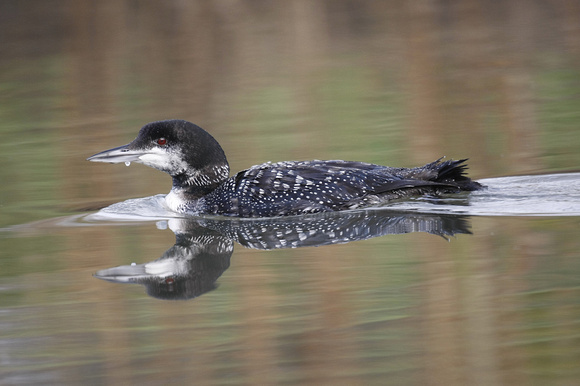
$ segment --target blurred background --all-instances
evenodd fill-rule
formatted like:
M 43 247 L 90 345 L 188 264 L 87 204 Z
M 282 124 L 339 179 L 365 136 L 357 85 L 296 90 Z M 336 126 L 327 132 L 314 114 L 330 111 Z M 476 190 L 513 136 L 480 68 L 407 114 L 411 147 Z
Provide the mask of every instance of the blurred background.
M 470 157 L 471 174 L 481 177 L 577 169 L 580 164 L 580 97 L 580 4 L 575 1 L 512 1 L 503 3 L 480 1 L 241 1 L 33 1 L 2 1 L 0 76 L 1 93 L 3 180 L 13 182 L 2 189 L 2 201 L 14 210 L 24 202 L 57 200 L 65 194 L 67 204 L 106 198 L 166 192 L 170 179 L 146 168 L 123 169 L 87 164 L 83 159 L 98 151 L 129 142 L 144 123 L 173 117 L 190 120 L 209 130 L 224 147 L 234 172 L 265 160 L 306 159 L 353 159 L 396 166 L 414 166 L 442 157 Z
M 153 384 L 168 380 L 205 383 L 428 384 L 573 384 L 578 378 L 580 322 L 577 217 L 553 219 L 484 218 L 473 221 L 474 235 L 446 243 L 429 234 L 377 240 L 342 247 L 284 251 L 274 254 L 237 249 L 226 285 L 190 303 L 166 303 L 147 298 L 140 288 L 121 288 L 90 277 L 99 268 L 155 259 L 174 242 L 171 232 L 160 232 L 152 225 L 56 229 L 25 224 L 93 209 L 128 198 L 168 192 L 170 177 L 141 166 L 93 164 L 84 160 L 93 153 L 130 142 L 146 122 L 170 118 L 188 119 L 209 131 L 222 144 L 234 172 L 265 161 L 305 159 L 349 159 L 394 166 L 416 166 L 442 157 L 469 158 L 470 175 L 476 178 L 579 170 L 580 158 L 580 2 L 569 0 L 460 1 L 308 0 L 271 1 L 3 0 L 0 4 L 0 227 L 19 226 L 19 232 L 4 232 L 0 238 L 1 284 L 0 374 L 6 384 L 61 383 L 110 384 L 126 383 Z

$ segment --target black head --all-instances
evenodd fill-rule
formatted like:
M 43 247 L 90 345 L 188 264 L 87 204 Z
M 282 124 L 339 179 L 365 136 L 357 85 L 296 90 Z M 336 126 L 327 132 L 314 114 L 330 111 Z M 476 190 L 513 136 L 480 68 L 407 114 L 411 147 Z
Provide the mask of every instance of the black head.
M 219 184 L 229 176 L 229 168 L 226 157 L 219 143 L 208 133 L 198 126 L 190 122 L 182 120 L 167 120 L 150 123 L 142 127 L 136 139 L 129 144 L 101 152 L 87 159 L 94 162 L 124 163 L 132 162 L 141 163 L 169 174 L 174 178 L 174 185 L 189 186 L 205 186 Z

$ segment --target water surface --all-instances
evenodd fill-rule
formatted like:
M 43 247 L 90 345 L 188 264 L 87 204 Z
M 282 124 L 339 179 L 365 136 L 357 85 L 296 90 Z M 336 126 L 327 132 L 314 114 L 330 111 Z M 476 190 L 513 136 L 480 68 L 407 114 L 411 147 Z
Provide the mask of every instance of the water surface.
M 116 2 L 8 1 L 0 4 L 0 133 L 0 266 L 0 385 L 85 384 L 183 384 L 570 385 L 580 379 L 580 247 L 579 230 L 580 101 L 579 8 L 568 2 L 403 2 L 377 1 L 263 2 Z M 88 155 L 131 141 L 145 122 L 170 118 L 188 119 L 207 129 L 223 145 L 233 172 L 267 161 L 318 159 L 349 159 L 393 166 L 417 166 L 445 156 L 452 159 L 469 158 L 470 175 L 488 185 L 488 190 L 453 197 L 416 199 L 366 211 L 272 222 L 177 218 L 164 211 L 158 201 L 170 188 L 170 178 L 140 165 L 108 165 L 85 162 Z M 98 210 L 120 202 L 113 213 Z M 181 300 L 165 300 L 178 293 Z

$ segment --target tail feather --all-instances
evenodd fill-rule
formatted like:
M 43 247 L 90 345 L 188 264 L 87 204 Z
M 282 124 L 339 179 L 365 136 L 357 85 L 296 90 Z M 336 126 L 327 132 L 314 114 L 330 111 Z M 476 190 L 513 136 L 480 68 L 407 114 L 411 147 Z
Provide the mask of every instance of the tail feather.
M 452 160 L 447 160 L 443 162 L 441 158 L 421 168 L 427 170 L 434 172 L 431 180 L 435 182 L 457 186 L 460 189 L 468 191 L 474 191 L 484 188 L 481 184 L 472 180 L 466 174 L 468 167 L 466 163 L 468 159 Z

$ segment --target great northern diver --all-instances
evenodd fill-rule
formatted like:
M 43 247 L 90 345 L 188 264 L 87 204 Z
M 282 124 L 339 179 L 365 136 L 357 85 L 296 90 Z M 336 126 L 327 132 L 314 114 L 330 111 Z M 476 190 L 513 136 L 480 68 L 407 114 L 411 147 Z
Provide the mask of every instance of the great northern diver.
M 101 152 L 87 159 L 96 162 L 123 163 L 138 162 L 170 174 L 173 180 L 172 189 L 165 199 L 168 208 L 176 212 L 193 215 L 209 214 L 242 217 L 273 217 L 352 209 L 377 205 L 398 198 L 428 194 L 454 193 L 481 189 L 482 185 L 465 176 L 466 159 L 444 161 L 438 160 L 417 168 L 396 168 L 360 162 L 337 160 L 289 161 L 259 164 L 229 177 L 229 166 L 223 150 L 217 141 L 207 132 L 193 123 L 182 120 L 166 120 L 150 123 L 142 127 L 136 139 L 126 145 Z

